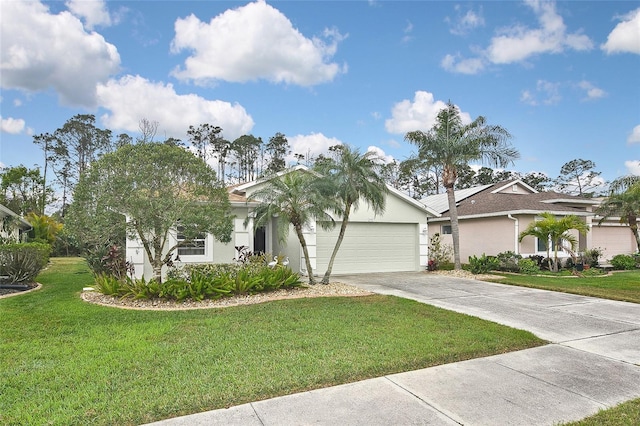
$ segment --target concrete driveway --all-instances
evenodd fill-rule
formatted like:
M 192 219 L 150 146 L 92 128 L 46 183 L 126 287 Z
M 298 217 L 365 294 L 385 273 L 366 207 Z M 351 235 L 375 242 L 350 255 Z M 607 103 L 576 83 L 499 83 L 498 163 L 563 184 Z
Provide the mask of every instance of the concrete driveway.
M 478 317 L 531 332 L 552 343 L 542 347 L 455 363 L 276 398 L 154 423 L 160 425 L 307 425 L 551 425 L 580 419 L 628 400 L 640 397 L 640 305 L 443 276 L 421 273 L 366 274 L 334 277 L 336 281 L 352 284 L 377 293 L 395 295 Z

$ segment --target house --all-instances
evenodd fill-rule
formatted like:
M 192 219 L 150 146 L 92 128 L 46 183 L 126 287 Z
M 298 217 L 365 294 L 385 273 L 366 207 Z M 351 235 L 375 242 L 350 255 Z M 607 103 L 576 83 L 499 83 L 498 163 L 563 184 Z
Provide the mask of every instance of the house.
M 368 272 L 413 271 L 424 270 L 428 260 L 428 239 L 427 220 L 438 215 L 433 210 L 403 193 L 389 186 L 384 213 L 376 215 L 362 202 L 358 210 L 352 212 L 346 233 L 332 270 L 333 274 Z M 285 242 L 279 241 L 276 221 L 256 229 L 250 219 L 246 228 L 243 223 L 259 203 L 251 196 L 266 184 L 266 180 L 261 179 L 228 188 L 234 219 L 234 228 L 231 242 L 227 244 L 218 242 L 210 235 L 205 235 L 178 250 L 178 264 L 201 263 L 231 263 L 238 255 L 235 247 L 244 246 L 254 253 L 262 252 L 275 256 L 289 257 L 289 268 L 306 274 L 304 258 L 299 242 L 292 228 Z M 341 218 L 335 217 L 336 225 L 332 231 L 325 231 L 316 223 L 309 223 L 304 231 L 314 275 L 321 275 L 325 272 L 339 232 Z M 127 243 L 127 259 L 134 264 L 137 277 L 152 277 L 152 270 L 140 241 L 129 239 Z M 300 165 L 280 173 L 310 173 L 306 167 Z M 180 238 L 179 229 L 170 237 L 175 244 Z
M 603 250 L 603 259 L 609 259 L 617 254 L 628 254 L 636 251 L 636 244 L 628 226 L 621 224 L 616 219 L 608 220 L 598 225 L 599 218 L 594 212 L 601 200 L 581 197 L 552 192 L 540 192 L 520 180 L 510 180 L 494 184 L 486 185 L 455 191 L 455 197 L 458 210 L 461 261 L 466 262 L 471 255 L 496 255 L 502 252 L 511 251 L 526 257 L 532 255 L 546 256 L 546 243 L 530 236 L 526 237 L 520 242 L 519 235 L 543 212 L 550 212 L 558 216 L 575 215 L 583 219 L 591 230 L 583 236 L 576 231 L 571 231 L 578 241 L 577 253 L 587 249 L 598 248 Z M 441 234 L 444 243 L 452 244 L 448 199 L 446 193 L 426 197 L 420 201 L 441 215 L 428 219 L 429 238 L 437 233 Z M 569 257 L 570 253 L 564 250 L 559 250 L 559 257 Z
M 17 214 L 5 206 L 0 204 L 0 239 L 12 241 L 22 241 L 27 232 L 32 228 L 31 224 L 22 218 Z

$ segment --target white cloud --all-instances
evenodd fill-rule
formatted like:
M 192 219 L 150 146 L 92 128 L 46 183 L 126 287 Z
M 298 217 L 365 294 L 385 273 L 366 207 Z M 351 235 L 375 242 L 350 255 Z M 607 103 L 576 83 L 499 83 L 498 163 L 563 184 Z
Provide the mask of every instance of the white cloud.
M 321 133 L 312 133 L 308 135 L 296 135 L 292 137 L 287 137 L 291 148 L 291 154 L 286 159 L 288 163 L 295 163 L 296 161 L 293 155 L 296 154 L 300 154 L 310 158 L 316 158 L 319 154 L 327 155 L 331 146 L 344 144 L 339 139 L 327 137 Z
M 452 22 L 450 29 L 450 32 L 455 35 L 465 35 L 477 28 L 485 25 L 485 21 L 482 15 L 482 8 L 479 12 L 469 9 L 463 14 L 460 6 L 456 5 L 455 9 L 457 13 L 457 17 L 453 20 L 447 17 L 447 21 Z
M 531 7 L 537 16 L 540 27 L 532 29 L 521 25 L 515 25 L 501 30 L 499 34 L 491 39 L 491 43 L 487 50 L 487 57 L 494 64 L 505 64 L 522 61 L 533 55 L 544 53 L 561 53 L 567 48 L 575 50 L 590 50 L 593 46 L 592 41 L 586 36 L 579 33 L 567 34 L 565 25 L 562 18 L 557 12 L 554 2 L 544 2 L 537 0 L 530 0 L 525 3 Z
M 79 19 L 66 11 L 53 15 L 46 6 L 39 2 L 11 1 L 2 1 L 2 23 L 0 30 L 2 45 L 0 56 L 0 65 L 2 69 L 1 86 L 5 89 L 20 89 L 32 92 L 43 91 L 53 87 L 64 104 L 91 106 L 95 106 L 96 84 L 105 81 L 119 70 L 120 58 L 115 46 L 107 42 L 99 33 L 86 33 Z
M 593 100 L 601 98 L 607 96 L 607 92 L 595 86 L 591 83 L 585 80 L 578 83 L 578 87 L 586 92 L 586 100 Z
M 555 83 L 544 80 L 537 80 L 535 92 L 528 90 L 523 91 L 520 98 L 521 102 L 525 103 L 532 106 L 536 106 L 541 104 L 546 105 L 551 105 L 559 103 L 562 98 L 560 91 L 560 83 Z
M 625 161 L 625 166 L 630 174 L 633 175 L 640 176 L 640 160 L 632 160 L 630 161 Z
M 185 50 L 193 52 L 186 60 L 183 68 L 177 67 L 172 74 L 180 79 L 203 83 L 219 80 L 242 82 L 263 79 L 273 82 L 309 86 L 333 80 L 341 72 L 345 72 L 345 68 L 329 60 L 336 53 L 338 44 L 344 37 L 336 29 L 326 29 L 321 37 L 307 38 L 296 29 L 285 15 L 262 0 L 240 7 L 228 10 L 212 19 L 209 23 L 203 22 L 193 15 L 175 21 L 175 36 L 171 48 L 174 54 Z
M 447 71 L 472 75 L 479 73 L 486 67 L 485 61 L 481 57 L 469 58 L 462 58 L 459 54 L 455 55 L 448 54 L 441 60 L 441 67 Z
M 105 1 L 101 0 L 68 0 L 65 4 L 72 14 L 84 20 L 85 24 L 88 29 L 92 29 L 98 26 L 106 27 L 111 26 L 113 22 L 106 5 Z
M 25 129 L 25 121 L 22 119 L 16 119 L 11 117 L 5 118 L 0 117 L 1 127 L 1 131 L 6 133 L 13 134 L 17 134 L 22 133 Z
M 159 123 L 158 134 L 162 137 L 173 137 L 185 139 L 189 124 L 196 126 L 206 123 L 222 127 L 225 138 L 232 140 L 251 131 L 255 122 L 241 105 L 217 100 L 208 100 L 194 94 L 181 95 L 176 93 L 171 84 L 155 83 L 139 76 L 128 75 L 117 80 L 112 80 L 105 84 L 98 85 L 98 97 L 100 106 L 110 111 L 101 117 L 105 126 L 114 130 L 138 131 L 139 120 L 145 118 Z
M 529 6 L 537 17 L 539 25 L 537 28 L 531 28 L 521 24 L 517 24 L 500 29 L 492 39 L 489 45 L 485 50 L 478 52 L 476 56 L 471 58 L 463 58 L 459 55 L 447 55 L 441 62 L 441 66 L 446 70 L 459 73 L 475 74 L 483 70 L 487 64 L 507 64 L 521 62 L 535 55 L 549 53 L 561 53 L 568 49 L 579 51 L 589 50 L 593 48 L 593 43 L 590 38 L 580 32 L 568 33 L 562 17 L 557 13 L 555 3 L 538 0 L 526 0 L 525 4 Z
M 627 139 L 627 143 L 630 144 L 640 143 L 640 125 L 638 125 L 634 127 L 632 131 L 629 135 Z
M 608 36 L 606 42 L 600 46 L 607 54 L 618 53 L 633 53 L 640 54 L 640 7 L 622 17 L 622 22 L 618 23 Z
M 426 131 L 432 128 L 436 121 L 439 111 L 446 107 L 446 102 L 439 100 L 435 100 L 433 94 L 425 91 L 416 91 L 413 102 L 407 99 L 401 101 L 395 104 L 392 109 L 392 118 L 385 120 L 385 127 L 388 133 L 403 134 L 410 131 L 421 130 Z M 472 121 L 468 113 L 461 112 L 460 114 L 463 122 L 468 123 Z
M 386 164 L 390 163 L 394 161 L 394 157 L 385 153 L 385 152 L 382 148 L 375 146 L 370 146 L 367 148 L 367 152 L 373 152 L 379 159 L 382 164 Z

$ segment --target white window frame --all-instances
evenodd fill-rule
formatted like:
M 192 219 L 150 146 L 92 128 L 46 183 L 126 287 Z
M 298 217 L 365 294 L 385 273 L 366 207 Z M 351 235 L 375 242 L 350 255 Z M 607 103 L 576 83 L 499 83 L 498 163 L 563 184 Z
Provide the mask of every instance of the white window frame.
M 190 257 L 193 256 L 206 256 L 207 248 L 207 243 L 206 245 L 207 238 L 207 234 L 200 234 L 197 239 L 196 237 L 188 243 L 184 245 L 179 245 L 177 248 L 177 255 L 181 257 L 184 256 Z M 180 243 L 185 240 L 184 236 L 180 234 L 182 226 L 176 226 L 176 239 L 178 243 Z M 197 253 L 191 252 L 189 251 L 194 251 L 197 250 Z

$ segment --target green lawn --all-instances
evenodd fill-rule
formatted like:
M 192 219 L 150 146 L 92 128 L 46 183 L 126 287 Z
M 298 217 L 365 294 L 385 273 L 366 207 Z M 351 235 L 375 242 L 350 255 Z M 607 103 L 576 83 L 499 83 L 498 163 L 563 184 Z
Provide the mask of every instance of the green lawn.
M 0 424 L 90 424 L 94 425 L 137 424 L 175 416 L 234 405 L 281 395 L 482 356 L 533 347 L 545 343 L 529 333 L 400 298 L 379 295 L 353 298 L 323 298 L 277 301 L 257 305 L 195 311 L 137 311 L 97 306 L 81 301 L 79 294 L 83 286 L 91 284 L 93 277 L 80 259 L 54 259 L 53 264 L 38 278 L 44 288 L 35 292 L 0 300 L 0 355 Z
M 636 426 L 640 425 L 640 399 L 636 399 L 619 405 L 610 409 L 601 411 L 597 414 L 577 422 L 568 423 L 564 426 Z
M 599 275 L 579 277 L 575 277 L 567 276 L 563 277 L 505 274 L 503 279 L 493 281 L 505 284 L 537 288 L 596 297 L 617 300 L 640 303 L 640 270 L 622 271 L 607 275 Z

